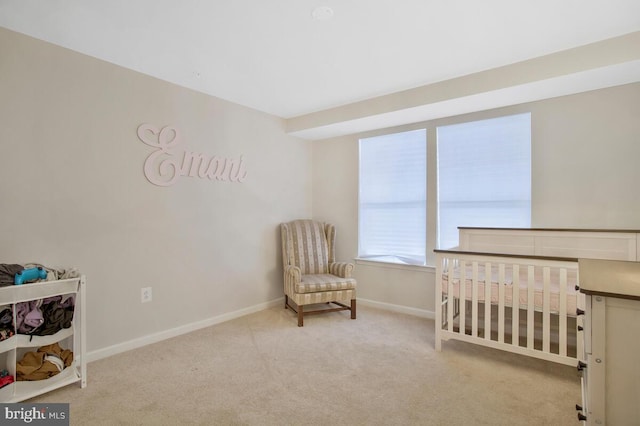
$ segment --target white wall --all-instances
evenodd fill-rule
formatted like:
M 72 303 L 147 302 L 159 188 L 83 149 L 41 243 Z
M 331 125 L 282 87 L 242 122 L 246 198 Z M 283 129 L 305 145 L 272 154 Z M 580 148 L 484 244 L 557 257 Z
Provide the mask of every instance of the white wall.
M 618 228 L 640 229 L 640 191 L 636 190 L 636 182 L 640 182 L 640 119 L 640 83 L 621 86 L 525 104 L 372 132 L 313 142 L 313 195 L 314 217 L 335 223 L 338 232 L 337 255 L 340 260 L 351 260 L 357 257 L 358 139 L 367 136 L 426 127 L 428 132 L 428 229 L 435 229 L 435 128 L 440 125 L 469 121 L 528 111 L 532 113 L 532 227 Z M 358 297 L 380 303 L 408 307 L 428 316 L 434 312 L 434 296 L 435 276 L 432 268 L 387 266 L 369 262 L 357 264 L 354 273 L 358 281 Z M 429 234 L 429 246 L 434 247 L 435 235 Z
M 177 327 L 182 327 L 264 304 L 282 297 L 279 222 L 311 216 L 311 143 L 285 135 L 283 120 L 152 78 L 0 28 L 0 130 L 0 205 L 0 263 L 37 262 L 56 267 L 77 266 L 87 277 L 88 350 L 95 353 Z M 136 130 L 141 122 L 180 128 L 188 150 L 233 158 L 243 154 L 248 174 L 244 183 L 221 182 L 183 177 L 173 186 L 164 188 L 150 184 L 143 175 L 143 163 L 153 149 L 137 139 Z M 149 285 L 153 288 L 153 302 L 140 304 L 140 289 Z

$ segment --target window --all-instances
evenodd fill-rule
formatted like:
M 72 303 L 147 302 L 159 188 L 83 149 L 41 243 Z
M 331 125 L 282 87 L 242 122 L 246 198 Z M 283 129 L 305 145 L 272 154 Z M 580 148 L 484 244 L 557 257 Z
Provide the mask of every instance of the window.
M 530 227 L 531 220 L 531 114 L 527 113 L 492 119 L 438 127 L 437 131 L 438 219 L 438 248 L 450 248 L 458 245 L 458 226 L 515 227 Z
M 359 143 L 360 156 L 359 175 L 359 258 L 402 263 L 424 265 L 426 252 L 426 129 L 361 139 Z

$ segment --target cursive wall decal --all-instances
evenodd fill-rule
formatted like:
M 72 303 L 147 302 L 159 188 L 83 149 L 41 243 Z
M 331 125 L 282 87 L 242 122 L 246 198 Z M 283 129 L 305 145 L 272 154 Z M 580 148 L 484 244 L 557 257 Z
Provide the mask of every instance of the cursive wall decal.
M 241 183 L 245 180 L 247 174 L 245 170 L 242 155 L 235 159 L 225 157 L 211 156 L 179 149 L 182 144 L 181 138 L 177 128 L 166 126 L 161 129 L 149 124 L 141 124 L 137 130 L 138 138 L 147 145 L 156 149 L 145 160 L 143 170 L 145 176 L 150 183 L 160 186 L 172 186 L 181 176 L 205 178 L 212 180 L 236 182 Z

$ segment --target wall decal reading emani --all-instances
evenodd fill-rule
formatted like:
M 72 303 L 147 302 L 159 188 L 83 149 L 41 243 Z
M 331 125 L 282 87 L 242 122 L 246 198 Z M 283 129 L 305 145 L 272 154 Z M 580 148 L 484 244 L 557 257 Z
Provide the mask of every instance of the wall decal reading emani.
M 241 183 L 245 180 L 247 174 L 245 170 L 242 155 L 237 159 L 215 156 L 208 157 L 202 154 L 179 149 L 183 142 L 176 127 L 166 126 L 161 129 L 149 124 L 141 124 L 137 130 L 138 137 L 143 143 L 157 149 L 147 157 L 144 163 L 144 175 L 150 183 L 160 186 L 171 186 L 182 176 L 205 178 L 212 180 L 236 182 Z

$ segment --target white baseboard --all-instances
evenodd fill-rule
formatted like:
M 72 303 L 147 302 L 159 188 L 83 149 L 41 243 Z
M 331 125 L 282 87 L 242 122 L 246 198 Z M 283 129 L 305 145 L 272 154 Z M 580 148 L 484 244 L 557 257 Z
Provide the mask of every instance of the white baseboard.
M 284 297 L 274 300 L 207 319 L 138 338 L 87 353 L 87 362 L 91 362 L 168 339 L 244 316 L 250 314 L 283 304 Z M 386 310 L 420 317 L 430 319 L 435 319 L 435 313 L 433 312 L 421 309 L 358 298 L 358 304 Z
M 250 314 L 264 310 L 284 303 L 284 297 L 232 312 L 223 314 L 215 317 L 181 326 L 131 340 L 87 353 L 87 362 L 91 362 L 134 349 L 181 335 L 224 322 Z
M 358 304 L 386 310 L 420 317 L 430 319 L 435 319 L 435 312 L 422 309 L 387 303 L 370 300 L 366 299 L 358 298 L 357 300 Z

